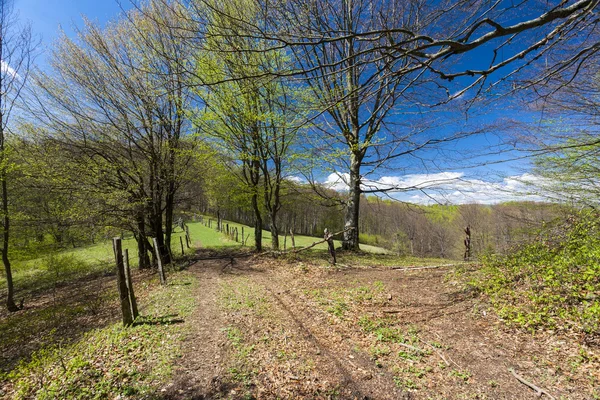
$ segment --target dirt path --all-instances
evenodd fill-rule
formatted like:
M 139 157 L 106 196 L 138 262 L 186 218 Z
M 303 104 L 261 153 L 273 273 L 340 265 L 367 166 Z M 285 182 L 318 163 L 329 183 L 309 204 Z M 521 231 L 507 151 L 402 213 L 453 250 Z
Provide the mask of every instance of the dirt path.
M 229 260 L 211 260 L 198 262 L 191 266 L 189 270 L 197 275 L 199 284 L 196 292 L 197 302 L 197 310 L 192 316 L 190 323 L 192 329 L 183 347 L 184 353 L 174 371 L 175 381 L 163 391 L 165 399 L 195 399 L 216 398 L 228 388 L 222 386 L 220 379 L 224 373 L 224 367 L 221 359 L 223 355 L 222 347 L 223 343 L 222 336 L 223 318 L 218 306 L 218 290 L 223 270 Z
M 250 398 L 427 399 L 530 399 L 536 393 L 511 375 L 510 369 L 546 390 L 556 398 L 590 399 L 600 378 L 598 360 L 583 360 L 577 339 L 545 333 L 532 334 L 510 330 L 479 300 L 448 278 L 449 268 L 409 271 L 360 268 L 339 270 L 262 259 L 242 258 L 231 263 L 230 259 L 200 261 L 190 268 L 199 276 L 198 309 L 192 319 L 190 336 L 184 347 L 185 352 L 175 371 L 176 379 L 164 394 L 169 399 Z

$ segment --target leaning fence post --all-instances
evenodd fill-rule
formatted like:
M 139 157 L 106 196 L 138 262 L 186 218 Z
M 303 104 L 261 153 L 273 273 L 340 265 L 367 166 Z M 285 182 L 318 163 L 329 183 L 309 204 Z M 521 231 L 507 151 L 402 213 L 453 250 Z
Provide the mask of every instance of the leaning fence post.
M 191 237 L 189 232 L 189 228 L 188 225 L 185 225 L 186 242 L 187 248 L 190 248 L 191 244 Z
M 179 239 L 180 239 L 181 250 L 181 254 L 183 257 L 184 253 L 184 250 L 183 239 L 180 235 Z
M 124 249 L 124 263 L 126 282 L 128 290 L 129 297 L 133 319 L 135 320 L 139 315 L 136 298 L 135 297 L 132 278 L 131 277 L 131 271 L 129 261 L 129 254 L 128 249 Z
M 128 326 L 132 324 L 133 320 L 132 311 L 128 288 L 126 282 L 126 277 L 123 259 L 121 238 L 116 236 L 113 240 L 113 247 L 116 261 L 117 275 L 117 281 L 120 299 L 122 314 L 123 325 Z
M 336 256 L 334 242 L 333 238 L 333 234 L 331 234 L 327 228 L 325 228 L 324 233 L 324 239 L 327 241 L 329 253 L 332 259 L 331 261 L 332 265 L 336 265 Z
M 154 247 L 158 265 L 158 269 L 160 281 L 161 285 L 166 285 L 166 277 L 165 275 L 161 257 L 159 248 L 157 238 L 153 238 Z

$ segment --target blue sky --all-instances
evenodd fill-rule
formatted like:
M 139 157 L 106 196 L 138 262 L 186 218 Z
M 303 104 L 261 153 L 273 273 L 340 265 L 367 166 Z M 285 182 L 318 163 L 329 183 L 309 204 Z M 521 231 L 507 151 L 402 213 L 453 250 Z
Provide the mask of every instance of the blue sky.
M 121 7 L 116 0 L 14 0 L 15 9 L 19 12 L 20 21 L 31 23 L 34 33 L 42 38 L 42 53 L 38 60 L 38 65 L 44 66 L 48 49 L 58 37 L 61 27 L 68 36 L 74 35 L 75 28 L 83 26 L 82 17 L 84 16 L 103 25 L 108 21 L 116 19 L 122 11 Z M 130 7 L 129 0 L 121 0 L 122 6 L 126 8 Z
M 389 172 L 376 178 L 383 188 L 386 183 L 400 185 L 417 185 L 427 189 L 428 194 L 424 195 L 421 191 L 411 191 L 404 193 L 396 193 L 391 196 L 401 200 L 428 203 L 435 199 L 440 202 L 473 202 L 490 203 L 518 198 L 526 198 L 526 188 L 518 180 L 528 181 L 532 179 L 527 173 L 528 162 L 524 161 L 495 164 L 487 167 L 469 168 L 461 168 L 458 163 L 444 163 L 442 155 L 438 160 L 446 166 L 439 170 L 425 168 L 421 171 Z M 37 60 L 38 67 L 45 68 L 49 50 L 58 37 L 60 28 L 69 36 L 74 36 L 77 27 L 83 26 L 82 17 L 84 16 L 103 26 L 109 21 L 117 19 L 123 10 L 131 7 L 129 0 L 120 0 L 121 4 L 115 0 L 15 0 L 15 7 L 18 11 L 21 21 L 31 23 L 34 33 L 42 38 L 41 53 Z M 473 155 L 479 150 L 498 140 L 494 135 L 472 137 L 452 145 L 446 156 L 449 161 L 454 151 L 458 158 Z M 490 122 L 498 118 L 514 116 L 516 111 L 507 108 L 502 110 L 490 110 L 486 115 L 478 117 L 484 122 Z M 343 183 L 339 182 L 339 176 L 343 177 L 343 171 L 339 171 L 338 176 L 324 175 L 320 179 L 343 190 Z M 507 154 L 492 156 L 483 156 L 480 161 L 497 161 L 510 155 Z M 441 182 L 432 188 L 430 182 Z M 516 188 L 517 195 L 508 192 Z M 528 119 L 535 119 L 535 116 L 528 115 Z

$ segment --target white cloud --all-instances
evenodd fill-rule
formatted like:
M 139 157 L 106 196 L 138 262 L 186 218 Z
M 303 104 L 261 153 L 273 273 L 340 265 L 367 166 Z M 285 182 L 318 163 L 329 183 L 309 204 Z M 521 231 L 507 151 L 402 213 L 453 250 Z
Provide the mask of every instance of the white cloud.
M 285 178 L 287 180 L 296 183 L 304 183 L 307 181 L 303 178 L 298 176 L 289 176 Z
M 539 194 L 549 182 L 544 178 L 530 174 L 525 174 L 507 177 L 500 181 L 489 181 L 466 177 L 464 173 L 448 171 L 434 174 L 413 174 L 401 176 L 383 176 L 376 180 L 363 180 L 362 190 L 386 190 L 389 195 L 400 200 L 421 204 L 444 203 L 458 204 L 473 203 L 490 204 L 509 201 L 540 201 L 544 198 Z M 328 187 L 340 191 L 344 191 L 348 189 L 349 174 L 345 173 L 331 173 L 323 183 Z
M 6 74 L 11 76 L 13 77 L 20 78 L 18 74 L 9 64 L 2 60 L 0 60 L 0 71 L 2 74 Z
M 328 176 L 323 184 L 327 187 L 334 190 L 339 191 L 343 191 L 348 190 L 349 177 L 349 173 L 341 173 L 335 172 Z
M 364 183 L 364 189 L 396 189 L 399 191 L 404 191 L 412 189 L 418 189 L 433 188 L 458 182 L 458 180 L 464 176 L 464 173 L 454 172 L 441 172 L 443 173 L 429 174 L 414 174 L 402 176 L 385 176 L 375 180 L 366 180 Z

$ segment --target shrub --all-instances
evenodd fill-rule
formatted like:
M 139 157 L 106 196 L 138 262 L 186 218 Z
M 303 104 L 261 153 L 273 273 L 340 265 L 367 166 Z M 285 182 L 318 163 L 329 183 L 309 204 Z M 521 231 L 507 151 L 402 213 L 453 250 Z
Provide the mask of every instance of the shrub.
M 472 277 L 470 284 L 488 295 L 492 304 L 502 318 L 511 323 L 533 329 L 539 327 L 554 328 L 561 327 L 592 334 L 600 334 L 600 220 L 598 212 L 587 211 L 571 217 L 560 223 L 545 226 L 533 241 L 514 249 L 513 253 L 506 256 L 489 256 L 484 258 L 482 269 Z

